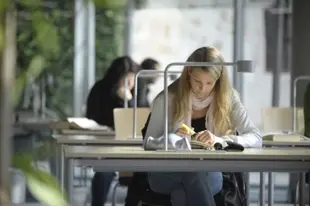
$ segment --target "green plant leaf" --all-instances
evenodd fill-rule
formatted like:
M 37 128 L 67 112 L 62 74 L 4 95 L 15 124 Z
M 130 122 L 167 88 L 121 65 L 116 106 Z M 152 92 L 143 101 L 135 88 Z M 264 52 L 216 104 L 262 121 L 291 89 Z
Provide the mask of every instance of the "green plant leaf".
M 40 11 L 34 11 L 36 12 L 32 12 L 32 15 L 33 25 L 36 36 L 35 40 L 37 45 L 44 54 L 48 56 L 57 54 L 59 51 L 59 44 L 58 31 L 54 24 L 53 25 L 52 21 L 48 21 L 44 15 L 44 13 Z
M 5 25 L 1 24 L 1 20 L 2 20 L 0 16 L 0 56 L 4 48 L 5 44 L 5 35 L 4 31 L 5 33 L 4 27 L 4 26 Z
M 0 14 L 4 14 L 3 13 L 8 6 L 9 0 L 1 0 L 0 3 Z
M 28 8 L 29 9 L 36 9 L 40 6 L 41 2 L 41 0 L 20 0 L 19 3 L 24 6 Z
M 32 58 L 28 68 L 27 71 L 27 73 L 28 79 L 31 75 L 31 78 L 36 79 L 43 71 L 45 67 L 45 59 L 44 57 L 40 55 L 37 55 Z
M 24 175 L 26 179 L 28 188 L 33 195 L 35 197 L 42 203 L 47 206 L 67 206 L 68 202 L 65 195 L 63 194 L 60 186 L 55 178 L 50 174 L 38 168 L 35 168 L 32 164 L 36 156 L 40 154 L 45 147 L 45 143 L 40 147 L 34 148 L 29 151 L 24 152 L 15 154 L 13 158 L 13 165 L 14 167 L 23 171 Z
M 128 0 L 91 0 L 93 1 L 95 6 L 98 8 L 115 9 L 116 9 L 124 7 L 127 1 Z
M 14 90 L 13 101 L 14 105 L 17 105 L 19 103 L 22 93 L 23 90 L 25 86 L 31 79 L 33 80 L 37 78 L 43 71 L 45 67 L 45 60 L 43 56 L 39 55 L 33 57 L 28 67 L 28 69 L 18 76 L 15 81 L 15 86 Z
M 23 73 L 16 78 L 14 86 L 15 86 L 14 89 L 13 102 L 16 107 L 20 101 L 20 100 L 24 86 L 25 86 L 27 77 L 25 72 Z
M 25 173 L 26 181 L 27 181 L 27 185 L 31 193 L 42 203 L 47 206 L 67 206 L 68 202 L 64 195 L 63 196 L 62 191 L 56 180 L 53 176 L 48 173 L 36 168 L 32 168 L 32 169 Z
M 16 153 L 13 158 L 12 163 L 13 163 L 13 167 L 14 167 L 21 170 L 25 172 L 28 172 L 30 169 L 32 160 L 32 156 L 30 154 L 22 153 Z

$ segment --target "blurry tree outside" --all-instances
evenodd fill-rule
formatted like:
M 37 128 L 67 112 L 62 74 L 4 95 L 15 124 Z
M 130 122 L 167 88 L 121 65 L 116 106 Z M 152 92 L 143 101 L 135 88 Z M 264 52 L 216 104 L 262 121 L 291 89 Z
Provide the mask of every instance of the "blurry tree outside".
M 73 32 L 74 18 L 74 1 L 60 1 L 22 0 L 18 1 L 2 0 L 0 4 L 0 36 L 1 82 L 9 86 L 12 81 L 4 76 L 8 70 L 15 67 L 14 62 L 16 57 L 16 73 L 14 87 L 10 88 L 10 94 L 6 91 L 7 87 L 2 86 L 0 92 L 1 98 L 6 99 L 0 103 L 2 119 L 9 119 L 0 125 L 1 150 L 0 169 L 0 206 L 9 205 L 9 182 L 8 173 L 11 156 L 11 126 L 10 107 L 16 109 L 29 109 L 33 106 L 31 102 L 33 97 L 28 98 L 30 90 L 30 95 L 37 95 L 38 90 L 34 89 L 44 80 L 44 89 L 47 94 L 47 107 L 63 117 L 71 114 L 73 63 L 73 46 L 74 36 Z M 97 77 L 101 78 L 111 60 L 122 53 L 121 45 L 124 22 L 124 10 L 125 0 L 110 1 L 106 0 L 94 0 L 96 7 L 96 63 Z M 23 171 L 26 178 L 28 187 L 38 200 L 48 206 L 58 206 L 67 205 L 66 197 L 62 195 L 60 188 L 55 178 L 49 174 L 32 165 L 33 160 L 51 154 L 54 149 L 48 144 L 43 144 L 43 146 L 30 151 L 19 154 L 15 154 L 12 160 L 12 166 Z M 13 27 L 17 23 L 17 37 L 15 42 L 15 37 Z M 8 15 L 13 22 L 5 21 Z M 17 59 L 13 48 L 17 48 Z M 12 45 L 9 49 L 5 49 L 8 45 Z M 11 106 L 7 104 L 12 101 Z M 8 99 L 9 95 L 12 99 Z
M 72 113 L 72 92 L 74 45 L 74 15 L 79 15 L 74 13 L 74 1 L 68 1 L 54 0 L 50 6 L 43 9 L 47 11 L 49 26 L 44 29 L 37 27 L 31 27 L 32 22 L 29 16 L 32 11 L 24 7 L 19 7 L 20 12 L 18 20 L 18 54 L 19 52 L 18 62 L 19 74 L 23 72 L 32 64 L 36 64 L 37 70 L 27 82 L 27 87 L 22 92 L 24 95 L 17 100 L 19 109 L 25 109 L 30 107 L 32 102 L 30 100 L 32 86 L 31 81 L 35 81 L 38 86 L 40 81 L 44 81 L 46 96 L 46 107 L 55 112 L 62 117 L 70 116 Z M 123 33 L 124 21 L 124 5 L 114 8 L 105 8 L 100 1 L 99 7 L 96 8 L 96 75 L 97 79 L 102 77 L 110 62 L 117 56 L 122 54 Z M 37 30 L 45 41 L 44 47 L 53 48 L 51 52 L 44 53 L 39 56 L 37 52 L 41 50 L 38 40 L 33 40 L 33 35 Z M 40 69 L 38 64 L 44 64 L 44 69 Z

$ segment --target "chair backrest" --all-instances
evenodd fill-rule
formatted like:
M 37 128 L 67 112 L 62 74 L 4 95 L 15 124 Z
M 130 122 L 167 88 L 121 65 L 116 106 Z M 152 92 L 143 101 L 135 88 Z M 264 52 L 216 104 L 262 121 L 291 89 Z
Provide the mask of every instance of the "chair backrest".
M 303 134 L 304 132 L 304 112 L 303 108 L 297 108 L 296 117 L 296 129 L 297 133 Z
M 131 108 L 117 108 L 112 112 L 114 112 L 115 136 L 116 139 L 121 139 L 132 138 L 133 134 L 133 109 Z M 137 117 L 136 132 L 137 130 L 136 136 L 138 137 L 142 137 L 141 131 L 144 126 L 148 116 L 150 112 L 150 108 L 137 108 Z
M 270 108 L 263 108 L 262 110 L 262 114 L 263 132 L 280 132 L 293 131 L 293 108 L 288 108 L 272 107 Z M 297 113 L 296 124 L 297 128 L 296 129 L 298 133 L 303 132 L 301 131 L 302 129 L 304 124 L 303 119 L 303 109 L 301 108 L 297 108 Z

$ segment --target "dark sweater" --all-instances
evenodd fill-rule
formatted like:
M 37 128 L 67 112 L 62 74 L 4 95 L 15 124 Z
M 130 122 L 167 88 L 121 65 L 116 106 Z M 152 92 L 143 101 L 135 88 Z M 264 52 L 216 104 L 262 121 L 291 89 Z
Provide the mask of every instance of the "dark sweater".
M 87 102 L 86 117 L 95 121 L 99 124 L 108 126 L 114 129 L 114 119 L 113 110 L 116 108 L 123 108 L 124 106 L 124 100 L 119 97 L 116 92 L 118 90 L 114 87 L 110 87 L 105 84 L 104 80 L 99 80 L 99 81 L 95 83 L 90 92 L 88 96 Z M 128 107 L 132 107 L 132 101 L 128 101 Z

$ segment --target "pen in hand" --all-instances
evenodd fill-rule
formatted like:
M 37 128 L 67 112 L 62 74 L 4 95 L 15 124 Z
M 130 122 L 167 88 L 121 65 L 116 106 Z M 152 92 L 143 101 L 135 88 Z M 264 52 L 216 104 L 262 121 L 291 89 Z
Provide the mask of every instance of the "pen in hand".
M 181 126 L 181 128 L 187 131 L 188 135 L 190 135 L 191 139 L 195 139 L 196 131 L 195 133 L 194 129 L 189 127 L 183 123 Z

